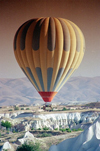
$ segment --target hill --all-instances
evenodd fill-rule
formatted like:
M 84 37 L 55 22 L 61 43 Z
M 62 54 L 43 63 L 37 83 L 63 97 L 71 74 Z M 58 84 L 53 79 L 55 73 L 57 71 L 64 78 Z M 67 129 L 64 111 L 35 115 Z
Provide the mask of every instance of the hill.
M 100 77 L 91 77 L 93 78 L 85 77 L 72 77 L 63 87 L 55 97 L 53 101 L 51 102 L 55 102 L 70 103 L 68 104 L 75 102 L 73 103 L 90 102 L 95 102 L 100 101 Z M 39 94 L 38 93 L 32 85 L 27 78 L 22 78 L 20 79 L 0 79 L 0 106 L 12 105 L 17 104 L 28 104 L 39 103 L 43 103 L 43 102 Z
M 90 102 L 92 103 L 85 104 L 84 107 L 95 108 L 100 108 L 100 102 Z

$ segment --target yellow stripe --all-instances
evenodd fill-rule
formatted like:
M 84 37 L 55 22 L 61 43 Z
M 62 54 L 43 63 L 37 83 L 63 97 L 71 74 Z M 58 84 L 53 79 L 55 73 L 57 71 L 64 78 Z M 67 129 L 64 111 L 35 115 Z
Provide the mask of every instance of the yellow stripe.
M 81 50 L 81 52 L 79 58 L 75 66 L 75 69 L 77 69 L 82 61 L 84 54 Z
M 69 56 L 69 52 L 71 51 L 63 51 L 62 57 L 61 61 L 60 68 L 65 68 L 66 65 L 68 61 Z
M 54 50 L 52 51 L 47 50 L 47 68 L 53 68 L 54 58 Z
M 73 62 L 70 68 L 74 68 L 75 65 L 79 57 L 80 54 L 81 53 L 76 51 L 75 54 L 75 58 L 74 56 Z
M 76 69 L 73 69 L 66 79 L 61 87 L 59 87 L 58 91 L 59 93 L 59 91 L 68 80 L 75 70 Z M 56 90 L 55 89 L 55 91 L 56 91 Z
M 69 75 L 64 82 L 62 86 L 67 82 L 70 77 L 79 66 L 83 58 L 84 54 L 81 50 L 80 56 L 79 54 L 79 58 L 77 62 L 78 63 L 76 63 L 74 68 Z M 57 90 L 59 91 L 61 88 L 61 87 Z M 56 91 L 56 90 L 55 89 L 55 91 Z
M 48 31 L 48 28 L 49 18 L 46 18 L 43 23 L 41 28 L 40 37 L 40 63 L 41 67 L 42 75 L 44 86 L 45 91 L 47 91 L 47 47 L 48 33 L 47 35 Z
M 72 65 L 71 68 L 73 68 L 73 69 L 69 75 L 64 82 L 62 86 L 66 83 L 69 78 L 73 73 L 79 66 L 82 60 L 84 55 L 84 51 L 85 43 L 84 37 L 81 31 L 75 24 L 71 22 L 71 24 L 73 24 L 78 30 L 80 35 L 80 39 L 81 45 L 80 52 L 78 52 L 76 51 L 75 57 Z M 58 92 L 61 88 L 61 87 L 58 89 Z M 69 20 L 69 22 L 70 22 L 70 21 Z
M 18 34 L 17 39 L 16 45 L 17 45 L 16 51 L 16 55 L 15 53 L 19 66 L 22 68 L 23 68 L 26 74 L 29 78 L 32 83 L 36 89 L 38 92 L 38 90 L 31 78 L 27 71 L 25 66 L 25 62 L 23 61 L 26 61 L 22 59 L 25 59 L 24 56 L 22 58 L 21 51 L 23 50 L 20 50 L 20 39 L 22 31 L 25 25 L 21 28 L 21 29 Z
M 76 27 L 78 31 L 80 36 L 80 41 L 81 45 L 80 52 L 77 62 L 74 67 L 76 69 L 77 69 L 81 62 L 83 58 L 84 54 L 85 44 L 85 40 L 83 34 L 79 28 L 78 27 L 78 26 L 73 23 L 74 22 L 69 21 L 74 27 L 75 25 L 75 29 Z
M 76 38 L 74 30 L 67 20 L 63 19 L 65 22 L 67 27 L 68 27 L 70 33 L 70 37 L 71 43 L 70 50 L 69 54 L 70 52 L 69 56 L 68 61 L 67 61 L 65 69 L 63 74 L 56 88 L 57 89 L 60 85 L 63 80 L 68 72 L 71 66 L 75 55 L 76 49 Z M 56 90 L 55 89 L 55 91 L 56 91 Z
M 56 29 L 56 46 L 54 54 L 54 58 L 53 73 L 51 85 L 50 90 L 51 92 L 52 90 L 56 79 L 60 64 L 63 51 L 63 32 L 60 22 L 59 23 L 58 19 L 54 18 Z
M 25 43 L 26 53 L 27 58 L 29 67 L 31 70 L 37 84 L 40 90 L 41 92 L 42 90 L 42 89 L 37 75 L 34 63 L 33 53 L 32 46 L 32 41 L 33 33 L 36 23 L 37 22 L 33 22 L 29 28 L 27 32 L 26 41 Z

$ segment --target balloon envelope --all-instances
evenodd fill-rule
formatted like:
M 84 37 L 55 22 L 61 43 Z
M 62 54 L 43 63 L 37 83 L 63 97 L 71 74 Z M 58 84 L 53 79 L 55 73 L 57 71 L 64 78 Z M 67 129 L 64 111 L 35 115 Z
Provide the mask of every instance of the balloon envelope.
M 21 25 L 17 31 L 15 35 L 14 42 L 14 53 L 17 61 L 19 65 L 28 78 L 39 93 L 45 102 L 50 102 L 57 93 L 69 78 L 72 74 L 78 67 L 80 64 L 82 60 L 84 55 L 85 43 L 84 37 L 80 29 L 72 22 L 68 20 L 61 18 L 55 18 L 50 17 L 46 18 L 36 18 L 28 21 Z

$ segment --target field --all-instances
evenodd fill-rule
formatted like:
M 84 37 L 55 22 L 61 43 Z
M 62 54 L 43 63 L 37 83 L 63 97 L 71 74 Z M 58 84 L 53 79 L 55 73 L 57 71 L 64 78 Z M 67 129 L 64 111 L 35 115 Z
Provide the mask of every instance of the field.
M 47 151 L 51 145 L 60 143 L 61 142 L 66 139 L 78 136 L 81 132 L 82 131 L 77 132 L 73 132 L 69 133 L 65 132 L 65 133 L 57 131 L 38 131 L 32 130 L 34 131 L 29 131 L 34 135 L 35 139 L 36 137 L 39 143 L 40 143 L 41 147 L 43 150 L 43 151 Z M 9 133 L 9 136 L 7 131 L 1 132 L 0 130 L 0 136 L 1 134 L 0 138 L 2 141 L 2 143 L 0 143 L 0 147 L 1 146 L 3 145 L 5 141 L 9 141 L 15 149 L 16 151 L 16 148 L 20 143 L 19 144 L 18 139 L 23 138 L 23 137 L 25 133 L 24 131 L 19 133 Z M 39 135 L 42 136 L 40 135 L 44 133 L 51 134 L 51 135 L 52 136 L 48 137 L 50 135 L 47 135 L 47 137 L 39 137 Z

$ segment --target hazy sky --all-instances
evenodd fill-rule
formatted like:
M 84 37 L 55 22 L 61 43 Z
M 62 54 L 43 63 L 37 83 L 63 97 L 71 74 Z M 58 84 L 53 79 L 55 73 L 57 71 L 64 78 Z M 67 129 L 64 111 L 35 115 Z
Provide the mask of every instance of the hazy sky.
M 13 78 L 24 77 L 24 75 L 18 65 L 15 58 L 13 50 L 13 39 L 16 31 L 21 24 L 30 19 L 37 17 L 60 17 L 68 19 L 72 21 L 79 26 L 83 33 L 85 37 L 86 45 L 86 50 L 84 58 L 80 66 L 76 72 L 73 76 L 100 76 L 100 0 L 0 0 L 0 78 Z

